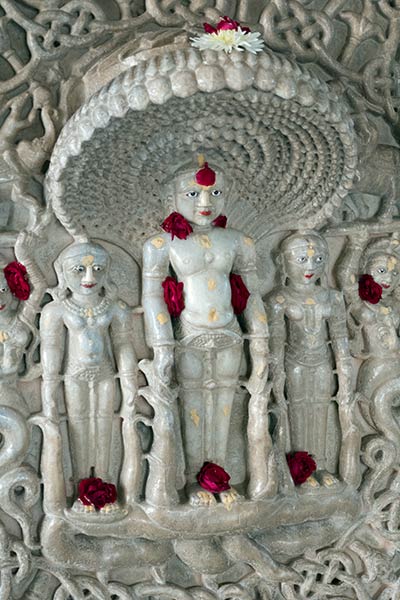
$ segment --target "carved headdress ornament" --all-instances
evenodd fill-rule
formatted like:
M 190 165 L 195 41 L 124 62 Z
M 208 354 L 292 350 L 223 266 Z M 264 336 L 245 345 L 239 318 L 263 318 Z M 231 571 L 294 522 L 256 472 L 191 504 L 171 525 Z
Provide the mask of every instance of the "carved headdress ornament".
M 199 169 L 195 175 L 195 180 L 196 184 L 206 189 L 214 185 L 216 180 L 216 174 L 214 170 L 209 167 L 208 162 L 206 162 L 203 153 L 198 156 Z

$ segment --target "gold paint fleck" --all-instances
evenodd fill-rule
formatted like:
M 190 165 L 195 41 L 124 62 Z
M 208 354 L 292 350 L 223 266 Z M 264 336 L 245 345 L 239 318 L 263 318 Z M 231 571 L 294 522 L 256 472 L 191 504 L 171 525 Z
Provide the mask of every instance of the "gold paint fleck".
M 318 487 L 319 485 L 316 479 L 312 476 L 310 476 L 306 481 L 308 485 L 312 486 L 313 487 Z
M 165 243 L 163 238 L 161 237 L 157 237 L 153 239 L 152 238 L 151 243 L 155 248 L 160 249 L 164 244 Z
M 391 311 L 390 307 L 383 306 L 379 308 L 381 309 L 380 310 L 381 314 L 388 315 Z
M 391 244 L 391 245 L 395 246 L 399 245 L 400 241 L 399 243 L 399 240 L 395 239 L 392 239 Z
M 200 417 L 195 409 L 192 409 L 190 414 L 192 422 L 194 423 L 195 427 L 198 427 L 200 422 Z
M 158 314 L 157 317 L 158 322 L 162 325 L 164 325 L 168 322 L 168 318 L 166 314 L 161 312 L 161 313 Z
M 211 323 L 212 322 L 218 321 L 219 317 L 216 309 L 215 308 L 211 308 L 209 312 L 208 319 Z
M 356 282 L 356 278 L 354 274 L 352 274 L 350 278 L 351 283 L 354 284 Z
M 86 267 L 87 267 L 92 265 L 94 261 L 94 256 L 90 255 L 89 255 L 82 257 L 81 264 Z
M 276 297 L 276 301 L 280 304 L 283 304 L 285 302 L 285 298 L 284 297 L 279 295 L 279 296 Z
M 230 412 L 230 407 L 228 405 L 224 405 L 223 409 L 223 413 L 225 417 L 229 416 Z
M 204 234 L 199 236 L 199 242 L 201 246 L 208 249 L 212 247 L 212 244 L 210 239 L 208 235 Z
M 254 242 L 252 238 L 250 237 L 245 237 L 244 239 L 244 243 L 249 246 L 253 246 L 254 244 Z
M 3 343 L 9 339 L 8 333 L 4 331 L 0 331 L 0 342 Z
M 307 249 L 307 256 L 309 257 L 313 257 L 315 254 L 315 250 L 313 246 L 314 245 L 309 245 Z
M 306 305 L 315 305 L 316 303 L 316 301 L 312 298 L 307 298 L 305 302 Z
M 92 307 L 87 307 L 85 311 L 85 317 L 90 318 L 92 318 L 94 316 L 94 312 Z
M 387 261 L 387 267 L 389 271 L 393 271 L 397 263 L 396 257 L 390 256 Z
M 256 312 L 257 320 L 265 324 L 267 323 L 267 316 L 264 314 L 258 311 Z
M 119 307 L 123 309 L 126 309 L 127 307 L 126 303 L 121 300 L 119 300 L 118 303 Z
M 211 291 L 216 289 L 217 285 L 215 279 L 209 279 L 208 282 L 208 290 L 210 290 Z

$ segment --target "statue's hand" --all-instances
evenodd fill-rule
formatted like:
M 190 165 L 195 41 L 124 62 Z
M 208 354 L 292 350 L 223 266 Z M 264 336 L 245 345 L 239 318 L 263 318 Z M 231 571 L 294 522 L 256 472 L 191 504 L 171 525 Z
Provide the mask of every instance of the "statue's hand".
M 174 362 L 174 347 L 171 345 L 166 345 L 162 346 L 155 346 L 154 351 L 153 368 L 155 377 L 159 379 L 163 384 L 168 385 L 171 383 L 172 375 L 172 369 Z
M 261 339 L 254 339 L 250 340 L 249 349 L 252 367 L 250 377 L 246 387 L 251 394 L 259 394 L 263 392 L 265 388 L 268 375 L 268 344 L 267 339 L 259 338 Z

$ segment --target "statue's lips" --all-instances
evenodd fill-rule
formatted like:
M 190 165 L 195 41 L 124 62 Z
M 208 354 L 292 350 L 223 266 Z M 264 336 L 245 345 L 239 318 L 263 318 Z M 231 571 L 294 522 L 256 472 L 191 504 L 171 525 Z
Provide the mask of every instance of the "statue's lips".
M 199 214 L 203 216 L 207 216 L 211 215 L 211 211 L 200 211 Z
M 309 275 L 305 275 L 305 276 L 307 279 L 311 279 L 314 275 L 315 274 L 307 274 Z
M 390 285 L 388 284 L 383 284 L 382 282 L 382 287 L 385 289 L 389 289 L 390 287 Z
M 96 286 L 98 284 L 94 283 L 92 284 L 81 284 L 81 287 L 88 288 L 92 288 Z
M 0 310 L 3 310 L 6 306 L 6 304 L 2 304 L 4 305 L 0 305 Z

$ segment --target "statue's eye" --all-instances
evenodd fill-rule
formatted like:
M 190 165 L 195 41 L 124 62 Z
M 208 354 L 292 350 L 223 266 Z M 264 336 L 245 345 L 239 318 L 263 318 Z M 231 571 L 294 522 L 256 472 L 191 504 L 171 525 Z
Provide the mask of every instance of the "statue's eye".
M 319 263 L 323 262 L 323 258 L 322 256 L 318 256 L 317 258 L 316 256 L 316 262 Z
M 383 267 L 378 267 L 377 270 L 377 272 L 382 274 L 385 273 L 386 273 L 386 269 Z
M 81 273 L 85 271 L 85 267 L 82 265 L 78 265 L 74 267 L 73 266 L 73 271 L 80 273 Z
M 199 194 L 197 191 L 190 191 L 186 193 L 186 196 L 190 198 L 197 198 Z
M 93 271 L 94 271 L 98 272 L 103 270 L 103 267 L 100 265 L 94 265 L 93 267 Z
M 304 263 L 307 259 L 307 257 L 305 256 L 299 256 L 301 257 L 297 257 L 296 260 L 299 263 Z
M 0 293 L 5 293 L 7 290 L 7 288 L 5 287 L 1 287 L 0 289 Z
M 212 196 L 217 197 L 221 195 L 223 193 L 219 190 L 213 190 L 212 192 Z

